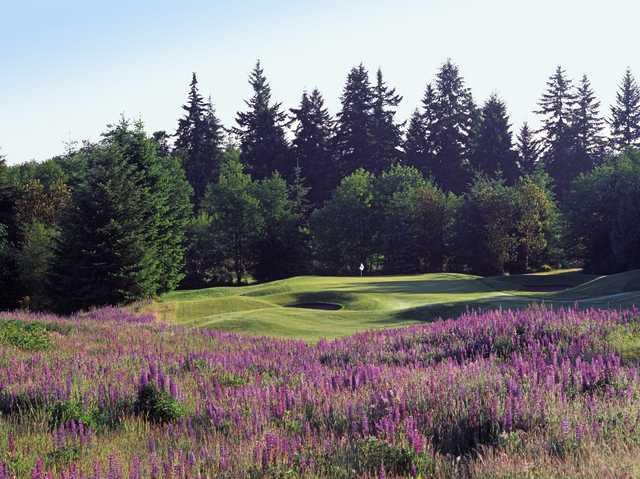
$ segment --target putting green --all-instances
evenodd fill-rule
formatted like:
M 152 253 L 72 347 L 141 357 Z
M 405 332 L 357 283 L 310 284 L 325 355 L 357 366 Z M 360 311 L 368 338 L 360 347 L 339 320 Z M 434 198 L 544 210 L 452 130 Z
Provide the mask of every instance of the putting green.
M 214 328 L 251 334 L 298 338 L 312 341 L 322 338 L 332 338 L 352 334 L 363 330 L 400 326 L 454 316 L 468 309 L 490 309 L 500 307 L 523 307 L 532 303 L 544 303 L 554 305 L 578 305 L 600 307 L 626 307 L 640 303 L 640 270 L 603 277 L 586 275 L 577 270 L 562 270 L 548 273 L 494 277 L 484 277 L 453 273 L 440 273 L 410 276 L 334 277 L 307 276 L 241 287 L 224 287 L 174 292 L 164 295 L 148 308 L 162 319 L 182 325 Z

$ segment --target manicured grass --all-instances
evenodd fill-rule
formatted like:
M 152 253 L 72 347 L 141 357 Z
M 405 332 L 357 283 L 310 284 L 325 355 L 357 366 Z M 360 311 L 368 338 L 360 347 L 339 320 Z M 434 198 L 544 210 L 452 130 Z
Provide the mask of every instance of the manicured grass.
M 313 341 L 323 338 L 341 337 L 365 330 L 394 327 L 431 321 L 440 318 L 449 318 L 471 309 L 521 308 L 533 303 L 544 303 L 550 305 L 596 307 L 628 307 L 640 303 L 640 270 L 602 277 L 584 274 L 578 270 L 561 270 L 545 273 L 486 278 L 467 274 L 443 273 L 407 276 L 339 277 L 307 276 L 241 287 L 225 287 L 173 292 L 163 296 L 149 308 L 164 320 L 183 325 L 205 327 L 250 334 L 297 338 Z M 295 304 L 340 305 L 340 310 L 298 308 Z

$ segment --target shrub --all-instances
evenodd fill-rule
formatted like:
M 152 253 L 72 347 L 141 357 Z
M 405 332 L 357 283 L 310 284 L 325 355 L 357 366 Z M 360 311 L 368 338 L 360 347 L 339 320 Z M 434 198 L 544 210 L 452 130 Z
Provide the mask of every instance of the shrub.
M 28 351 L 40 351 L 49 349 L 52 344 L 49 333 L 44 325 L 16 320 L 0 320 L 0 343 L 6 344 Z
M 56 402 L 51 409 L 49 427 L 53 430 L 58 427 L 73 421 L 87 426 L 96 431 L 106 428 L 115 428 L 121 421 L 122 416 L 131 405 L 123 404 L 111 408 L 85 407 L 80 401 L 73 399 Z
M 138 396 L 135 406 L 136 413 L 146 416 L 150 421 L 161 423 L 175 421 L 184 415 L 184 408 L 182 404 L 168 392 L 155 386 L 156 385 L 150 383 L 143 386 L 139 389 Z

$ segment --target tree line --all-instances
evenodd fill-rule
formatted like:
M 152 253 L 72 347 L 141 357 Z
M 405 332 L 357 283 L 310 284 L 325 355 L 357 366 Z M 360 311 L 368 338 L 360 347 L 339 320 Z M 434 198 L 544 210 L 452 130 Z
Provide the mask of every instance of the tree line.
M 0 159 L 0 306 L 71 311 L 97 305 L 130 302 L 174 289 L 277 279 L 300 274 L 352 274 L 362 261 L 373 273 L 412 273 L 455 270 L 486 274 L 522 273 L 555 266 L 584 265 L 588 270 L 601 273 L 640 267 L 638 219 L 640 122 L 640 88 L 628 69 L 606 119 L 586 75 L 575 85 L 560 66 L 552 75 L 535 111 L 542 126 L 536 131 L 524 123 L 514 139 L 505 102 L 495 94 L 478 107 L 456 64 L 446 61 L 426 88 L 421 103 L 405 124 L 395 118 L 402 98 L 378 70 L 373 80 L 362 63 L 350 70 L 343 90 L 338 114 L 331 116 L 319 91 L 303 92 L 299 105 L 287 111 L 272 97 L 270 85 L 259 62 L 248 77 L 252 92 L 234 127 L 226 128 L 218 118 L 211 97 L 204 99 L 194 73 L 175 134 L 161 131 L 147 136 L 141 122 L 122 121 L 108 127 L 98 142 L 87 142 L 47 161 L 9 167 Z

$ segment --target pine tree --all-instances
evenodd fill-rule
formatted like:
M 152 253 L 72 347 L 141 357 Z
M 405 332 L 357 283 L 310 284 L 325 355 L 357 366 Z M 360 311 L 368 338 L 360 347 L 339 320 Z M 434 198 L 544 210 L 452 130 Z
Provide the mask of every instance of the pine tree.
M 307 258 L 306 245 L 306 231 L 301 228 L 303 219 L 296 210 L 302 206 L 294 202 L 286 182 L 277 172 L 271 177 L 257 182 L 255 186 L 256 197 L 259 201 L 261 214 L 264 226 L 255 246 L 256 254 L 256 261 L 253 271 L 253 276 L 259 281 L 280 279 L 304 273 Z
M 302 167 L 296 166 L 294 169 L 292 180 L 289 186 L 289 195 L 293 204 L 294 213 L 301 218 L 307 218 L 308 215 L 311 209 L 310 201 L 308 198 L 311 188 L 306 185 L 306 179 L 303 175 Z
M 369 80 L 368 72 L 362 63 L 349 72 L 341 98 L 341 111 L 337 114 L 338 119 L 335 140 L 335 150 L 336 160 L 342 177 L 347 176 L 359 168 L 370 170 L 374 168 L 371 162 L 373 155 L 372 121 L 373 95 Z
M 318 90 L 314 89 L 310 95 L 304 92 L 299 107 L 291 110 L 295 124 L 293 146 L 293 153 L 296 163 L 296 168 L 301 168 L 307 178 L 311 189 L 310 194 L 310 200 L 315 205 L 319 205 L 329 197 L 330 193 L 337 184 L 338 176 L 331 152 L 332 131 L 333 125 L 331 118 L 324 104 L 324 99 Z
M 244 171 L 245 166 L 240 160 L 240 156 L 237 151 L 230 149 L 225 152 L 221 168 L 221 172 L 218 182 L 211 185 L 203 202 L 204 209 L 211 217 L 210 229 L 213 233 L 216 241 L 216 248 L 220 250 L 220 256 L 224 262 L 228 262 L 235 276 L 235 280 L 238 285 L 242 283 L 247 273 L 255 264 L 256 243 L 262 234 L 264 222 L 261 212 L 260 203 L 255 194 L 255 184 L 249 174 Z
M 370 168 L 375 173 L 379 173 L 401 159 L 402 125 L 395 123 L 394 119 L 396 108 L 402 100 L 402 96 L 398 95 L 394 89 L 390 89 L 384 82 L 381 70 L 378 69 L 376 77 L 376 85 L 372 88 L 373 98 L 372 104 L 371 133 L 373 143 L 372 156 L 370 160 Z
M 498 177 L 499 172 L 508 183 L 514 183 L 518 176 L 517 157 L 513 149 L 511 129 L 505 103 L 495 95 L 492 95 L 482 108 L 481 115 L 481 120 L 471 160 L 472 165 L 476 172 L 485 174 L 491 177 Z
M 434 114 L 435 94 L 432 84 L 428 84 L 425 91 L 422 101 L 422 112 L 415 110 L 409 122 L 404 145 L 404 162 L 417 168 L 426 176 L 433 176 L 433 164 L 435 160 L 435 151 L 431 134 L 435 120 Z
M 640 89 L 630 69 L 627 69 L 616 96 L 616 104 L 611 107 L 611 115 L 609 121 L 611 128 L 611 146 L 615 152 L 621 152 L 628 148 L 640 146 Z
M 240 128 L 234 129 L 240 140 L 241 159 L 247 166 L 252 177 L 256 179 L 262 179 L 270 176 L 275 171 L 279 171 L 283 176 L 288 177 L 292 170 L 289 149 L 284 133 L 287 122 L 287 116 L 281 109 L 281 103 L 271 103 L 271 88 L 266 79 L 259 60 L 249 77 L 249 82 L 254 92 L 253 96 L 247 101 L 248 111 L 238 113 L 236 120 Z
M 571 124 L 575 138 L 575 142 L 574 177 L 581 173 L 591 170 L 600 160 L 603 154 L 604 140 L 602 135 L 602 131 L 604 127 L 604 121 L 600 115 L 600 103 L 595 96 L 587 76 L 585 74 L 576 90 Z
M 529 127 L 527 122 L 524 122 L 518 134 L 516 148 L 518 156 L 519 170 L 524 175 L 529 175 L 533 174 L 539 162 L 540 154 L 538 141 L 534 136 L 534 132 Z
M 547 89 L 539 102 L 539 109 L 535 112 L 542 116 L 542 127 L 540 131 L 543 135 L 542 142 L 542 156 L 546 169 L 553 179 L 557 193 L 561 196 L 568 189 L 570 181 L 574 178 L 576 169 L 573 164 L 575 157 L 576 144 L 574 131 L 572 127 L 573 109 L 575 98 L 571 80 L 567 78 L 564 69 L 559 66 L 547 82 Z
M 86 181 L 82 188 L 74 192 L 74 205 L 62 221 L 62 234 L 50 282 L 52 297 L 57 299 L 56 310 L 66 313 L 95 306 L 127 302 L 156 294 L 158 289 L 155 273 L 155 264 L 156 249 L 149 246 L 148 237 L 149 217 L 145 199 L 149 192 L 144 185 L 143 174 L 134 164 L 128 161 L 122 148 L 114 144 L 106 146 L 95 147 L 91 153 Z
M 158 155 L 156 140 L 147 137 L 140 121 L 132 126 L 125 119 L 109 128 L 100 144 L 87 147 L 84 153 L 88 159 L 86 179 L 73 192 L 73 205 L 67 209 L 62 222 L 62 233 L 52 274 L 51 289 L 59 310 L 66 312 L 98 305 L 115 304 L 143 298 L 175 288 L 183 277 L 185 248 L 184 232 L 191 210 L 190 198 L 191 189 L 178 158 Z
M 211 101 L 206 102 L 199 92 L 197 77 L 193 72 L 187 104 L 183 106 L 186 115 L 180 120 L 176 135 L 175 149 L 183 156 L 183 163 L 187 178 L 194 191 L 194 203 L 197 207 L 203 198 L 207 185 L 217 178 L 222 150 L 223 129 L 215 114 Z
M 437 73 L 435 85 L 435 92 L 432 105 L 433 119 L 428 136 L 433 145 L 434 157 L 429 170 L 438 184 L 445 190 L 456 192 L 461 192 L 466 188 L 469 177 L 469 162 L 472 149 L 473 134 L 478 118 L 477 111 L 470 91 L 466 86 L 457 66 L 448 60 Z

